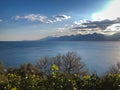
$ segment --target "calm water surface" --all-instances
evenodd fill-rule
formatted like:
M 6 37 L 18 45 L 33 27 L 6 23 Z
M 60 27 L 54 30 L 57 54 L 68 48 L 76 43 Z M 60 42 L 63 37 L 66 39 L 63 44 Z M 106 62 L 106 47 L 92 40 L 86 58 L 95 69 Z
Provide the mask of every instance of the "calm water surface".
M 97 71 L 100 74 L 105 72 L 110 66 L 111 65 L 116 64 L 114 63 L 120 62 L 120 42 L 114 41 L 113 42 L 111 41 L 98 42 L 94 41 L 91 42 L 87 41 L 74 42 L 69 41 L 71 42 L 0 42 L 0 59 L 4 64 L 6 67 L 15 66 L 13 67 L 18 67 L 20 64 L 25 63 L 31 62 L 34 63 L 41 57 L 44 56 L 52 56 L 56 55 L 60 53 L 63 54 L 69 51 L 73 51 L 78 53 L 82 58 L 82 59 L 87 66 L 91 72 Z

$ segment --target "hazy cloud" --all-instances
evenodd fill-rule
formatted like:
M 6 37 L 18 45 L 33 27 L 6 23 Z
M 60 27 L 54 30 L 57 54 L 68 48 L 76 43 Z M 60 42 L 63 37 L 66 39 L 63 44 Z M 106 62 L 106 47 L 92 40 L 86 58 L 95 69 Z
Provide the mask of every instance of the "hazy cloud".
M 21 16 L 15 16 L 15 20 L 23 19 L 33 21 L 38 21 L 44 23 L 52 23 L 60 21 L 66 20 L 71 18 L 71 16 L 63 15 L 59 15 L 55 16 L 51 19 L 47 19 L 49 18 L 47 16 L 43 16 L 39 14 L 27 14 L 29 15 Z
M 39 14 L 27 14 L 29 15 L 21 16 L 15 16 L 15 20 L 23 19 L 31 21 L 38 21 L 44 23 L 49 23 L 49 21 L 46 16 L 43 16 Z
M 19 16 L 15 16 L 15 20 L 18 20 L 22 17 Z
M 0 18 L 0 23 L 3 22 L 2 18 L 1 20 Z
M 61 33 L 66 31 L 66 28 L 56 28 L 58 33 L 59 31 Z

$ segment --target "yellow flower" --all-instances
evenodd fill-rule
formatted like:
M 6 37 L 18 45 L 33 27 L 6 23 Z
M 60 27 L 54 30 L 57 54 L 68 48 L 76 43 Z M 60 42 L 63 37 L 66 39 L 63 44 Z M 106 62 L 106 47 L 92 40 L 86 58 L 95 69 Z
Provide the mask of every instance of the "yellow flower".
M 54 64 L 51 66 L 51 70 L 55 71 L 53 70 L 59 70 L 58 66 Z
M 56 75 L 55 72 L 50 73 L 53 75 L 51 76 L 55 76 Z
M 82 78 L 85 79 L 89 79 L 91 77 L 88 75 L 86 75 Z
M 70 82 L 72 80 L 69 79 L 68 81 Z
M 118 74 L 119 79 L 120 78 L 120 74 Z
M 76 77 L 79 75 L 75 74 L 73 75 Z

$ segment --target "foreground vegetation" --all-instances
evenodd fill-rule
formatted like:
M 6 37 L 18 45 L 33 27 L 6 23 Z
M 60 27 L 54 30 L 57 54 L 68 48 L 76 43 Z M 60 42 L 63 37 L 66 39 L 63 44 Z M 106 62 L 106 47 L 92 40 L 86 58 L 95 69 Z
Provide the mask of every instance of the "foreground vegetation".
M 54 57 L 45 57 L 40 59 L 35 65 L 31 64 L 24 64 L 22 65 L 18 68 L 11 68 L 5 69 L 4 65 L 1 62 L 0 65 L 0 90 L 120 90 L 120 63 L 119 63 L 116 65 L 111 67 L 109 71 L 103 76 L 98 76 L 97 73 L 89 74 L 85 64 L 82 62 L 80 57 L 76 54 L 72 52 L 68 52 L 68 53 L 64 55 L 60 55 L 60 54 Z

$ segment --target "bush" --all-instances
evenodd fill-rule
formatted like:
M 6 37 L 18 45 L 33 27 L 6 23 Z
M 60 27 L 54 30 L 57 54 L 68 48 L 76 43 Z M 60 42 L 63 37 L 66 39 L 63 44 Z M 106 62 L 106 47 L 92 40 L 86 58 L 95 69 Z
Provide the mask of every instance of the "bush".
M 45 76 L 41 76 L 33 74 L 29 74 L 25 76 L 21 76 L 14 74 L 10 74 L 12 73 L 7 74 L 7 77 L 6 75 L 7 80 L 5 81 L 0 82 L 0 90 L 120 90 L 120 74 L 109 74 L 103 77 L 103 78 L 98 76 L 98 75 L 94 73 L 91 75 L 87 75 L 80 77 L 76 74 L 72 74 L 70 77 L 69 73 L 67 78 L 65 74 L 62 74 L 58 67 L 54 64 L 52 64 L 50 72 L 52 73 L 48 76 L 44 75 Z
M 116 64 L 111 66 L 107 72 L 105 73 L 114 74 L 120 74 L 120 62 L 119 62 Z
M 59 67 L 60 71 L 64 74 L 78 74 L 79 76 L 86 75 L 88 74 L 88 70 L 86 66 L 81 60 L 80 56 L 79 56 L 74 52 L 69 52 L 63 55 L 59 54 L 53 57 L 46 57 L 48 56 L 39 59 L 36 64 L 36 67 L 42 71 L 44 73 L 48 75 L 50 74 L 50 69 L 51 65 L 55 64 Z

